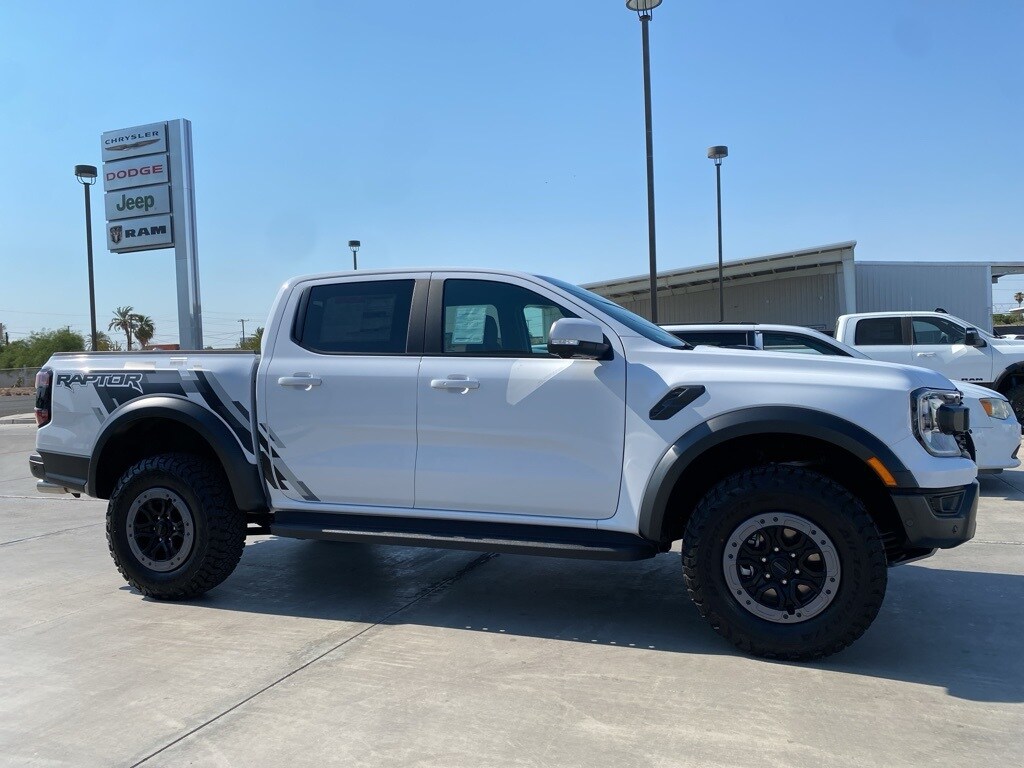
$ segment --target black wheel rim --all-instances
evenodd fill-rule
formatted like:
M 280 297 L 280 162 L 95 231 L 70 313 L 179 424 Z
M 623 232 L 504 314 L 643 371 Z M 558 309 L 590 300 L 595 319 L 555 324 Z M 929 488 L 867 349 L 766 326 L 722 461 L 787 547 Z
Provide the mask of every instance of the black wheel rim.
M 826 609 L 838 592 L 841 573 L 838 553 L 830 538 L 816 524 L 799 516 L 788 513 L 777 512 L 754 516 L 738 526 L 727 541 L 723 558 L 723 572 L 732 596 L 743 609 L 760 618 L 777 623 L 798 623 L 809 620 Z
M 190 509 L 180 496 L 167 488 L 152 488 L 137 496 L 129 510 L 126 523 L 127 538 L 132 553 L 141 564 L 154 571 L 163 572 L 175 570 L 185 562 L 192 550 L 194 539 L 194 522 Z

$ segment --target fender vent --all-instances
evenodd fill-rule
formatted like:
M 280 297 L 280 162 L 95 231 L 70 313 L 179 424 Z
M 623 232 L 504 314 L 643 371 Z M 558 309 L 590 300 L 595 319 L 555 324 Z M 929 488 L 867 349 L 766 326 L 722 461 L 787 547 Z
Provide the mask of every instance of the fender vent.
M 649 415 L 650 420 L 667 420 L 698 398 L 707 390 L 703 385 L 693 385 L 689 386 L 677 387 L 671 390 L 651 408 Z

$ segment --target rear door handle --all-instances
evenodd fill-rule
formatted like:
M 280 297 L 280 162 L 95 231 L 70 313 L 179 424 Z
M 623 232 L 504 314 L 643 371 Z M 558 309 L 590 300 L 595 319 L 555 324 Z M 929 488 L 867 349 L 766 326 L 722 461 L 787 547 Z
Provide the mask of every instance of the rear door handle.
M 322 379 L 308 374 L 297 374 L 293 376 L 287 376 L 278 378 L 278 383 L 280 386 L 306 389 L 322 385 Z
M 480 382 L 474 379 L 449 377 L 444 379 L 432 379 L 430 383 L 431 387 L 436 389 L 452 391 L 466 392 L 480 388 Z
M 918 357 L 935 357 L 937 353 L 931 352 L 920 352 L 915 354 Z

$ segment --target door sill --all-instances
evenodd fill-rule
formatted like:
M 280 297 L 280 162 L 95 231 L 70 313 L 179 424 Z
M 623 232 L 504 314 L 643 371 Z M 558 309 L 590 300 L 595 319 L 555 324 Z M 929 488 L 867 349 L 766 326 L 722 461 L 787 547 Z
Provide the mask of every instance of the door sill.
M 381 544 L 523 554 L 582 559 L 629 561 L 653 557 L 659 550 L 657 545 L 633 534 L 577 528 L 404 517 L 380 517 L 281 510 L 275 513 L 270 529 L 273 534 L 281 537 L 361 542 Z

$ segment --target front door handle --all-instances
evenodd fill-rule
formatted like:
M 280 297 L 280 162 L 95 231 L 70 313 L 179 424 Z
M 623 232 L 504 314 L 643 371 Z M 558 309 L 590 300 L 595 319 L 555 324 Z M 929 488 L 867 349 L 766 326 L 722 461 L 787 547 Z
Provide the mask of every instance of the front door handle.
M 464 394 L 471 390 L 480 389 L 480 383 L 478 380 L 466 378 L 457 378 L 453 376 L 448 378 L 440 379 L 432 379 L 430 383 L 431 387 L 437 389 L 451 391 L 457 391 Z
M 322 379 L 310 374 L 297 374 L 293 376 L 287 376 L 278 378 L 278 385 L 286 387 L 300 388 L 308 390 L 322 384 Z
M 931 352 L 920 352 L 915 354 L 918 357 L 935 357 L 937 353 Z

